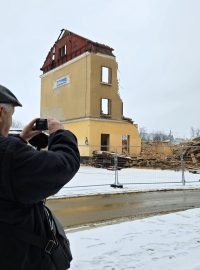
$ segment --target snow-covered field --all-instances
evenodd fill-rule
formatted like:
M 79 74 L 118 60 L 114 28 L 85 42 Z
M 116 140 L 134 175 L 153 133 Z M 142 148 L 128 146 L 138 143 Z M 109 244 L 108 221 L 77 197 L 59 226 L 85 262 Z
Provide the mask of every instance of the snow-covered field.
M 73 270 L 126 270 L 130 269 L 145 270 L 200 270 L 200 209 L 193 209 L 185 211 L 138 220 L 124 222 L 117 224 L 78 228 L 72 231 L 67 231 L 67 235 L 70 240 L 74 259 L 71 268 Z M 72 196 L 96 194 L 137 191 L 146 190 L 175 189 L 200 188 L 200 183 L 199 181 L 200 175 L 193 174 L 185 172 L 186 185 L 183 186 L 181 180 L 181 172 L 155 170 L 125 169 L 119 172 L 119 182 L 124 185 L 124 189 L 114 189 L 109 186 L 115 181 L 114 172 L 105 170 L 82 166 L 76 176 L 55 196 Z
M 100 169 L 92 167 L 85 166 L 81 166 L 79 171 L 71 181 L 57 193 L 56 197 L 67 196 L 87 195 L 92 194 L 112 193 L 123 192 L 151 190 L 171 189 L 188 188 L 200 188 L 200 181 L 199 183 L 200 175 L 198 174 L 193 174 L 185 171 L 185 176 L 186 184 L 184 187 L 182 184 L 182 175 L 181 171 L 162 170 L 140 169 L 135 169 L 131 168 L 119 170 L 118 175 L 119 183 L 123 184 L 123 189 L 114 189 L 109 186 L 115 182 L 115 172 L 104 169 Z
M 66 232 L 70 240 L 74 259 L 71 268 L 73 270 L 126 270 L 130 269 L 145 270 L 200 270 L 200 209 L 194 209 L 186 211 L 143 219 L 98 227 L 85 230 L 80 230 L 73 232 Z

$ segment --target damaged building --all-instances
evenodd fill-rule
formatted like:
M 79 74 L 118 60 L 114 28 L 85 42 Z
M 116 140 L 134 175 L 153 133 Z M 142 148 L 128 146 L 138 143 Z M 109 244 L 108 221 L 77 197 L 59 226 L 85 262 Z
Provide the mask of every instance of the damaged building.
M 41 76 L 41 118 L 54 117 L 60 120 L 64 125 L 65 129 L 69 129 L 77 136 L 80 152 L 82 157 L 90 157 L 95 150 L 110 151 L 118 151 L 118 153 L 126 153 L 130 155 L 136 155 L 140 154 L 141 148 L 141 141 L 137 125 L 129 118 L 123 116 L 123 103 L 120 97 L 117 75 L 118 65 L 112 48 L 106 45 L 95 42 L 67 30 L 63 29 L 58 38 L 51 48 L 47 56 L 41 69 L 43 73 Z

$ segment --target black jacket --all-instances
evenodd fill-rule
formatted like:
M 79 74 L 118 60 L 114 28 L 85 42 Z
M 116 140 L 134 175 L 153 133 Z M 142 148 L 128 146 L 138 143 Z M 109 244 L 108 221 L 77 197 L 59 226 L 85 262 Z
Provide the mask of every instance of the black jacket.
M 13 137 L 6 137 L 0 136 L 0 224 L 10 224 L 19 229 L 39 235 L 44 234 L 44 218 L 40 210 L 41 201 L 49 196 L 53 195 L 59 191 L 75 174 L 78 170 L 80 165 L 80 158 L 77 146 L 77 141 L 75 137 L 70 131 L 59 130 L 49 136 L 49 140 L 48 151 L 37 151 L 17 138 Z M 0 225 L 0 270 L 55 270 L 51 262 L 41 249 L 27 243 L 11 232 L 2 230 Z

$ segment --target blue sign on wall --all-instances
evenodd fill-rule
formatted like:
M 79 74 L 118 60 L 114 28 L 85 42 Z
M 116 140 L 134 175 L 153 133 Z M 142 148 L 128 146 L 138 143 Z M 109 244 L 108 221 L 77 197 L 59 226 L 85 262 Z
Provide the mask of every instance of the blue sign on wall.
M 56 87 L 60 87 L 61 86 L 69 83 L 69 77 L 67 76 L 65 77 L 63 77 L 57 80 L 56 81 Z

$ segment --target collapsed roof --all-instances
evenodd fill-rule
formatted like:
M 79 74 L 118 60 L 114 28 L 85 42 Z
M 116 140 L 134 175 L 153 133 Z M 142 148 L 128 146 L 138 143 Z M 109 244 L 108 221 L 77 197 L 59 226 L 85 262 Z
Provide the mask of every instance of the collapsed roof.
M 45 73 L 59 66 L 80 55 L 86 52 L 99 53 L 105 54 L 107 55 L 114 56 L 112 52 L 114 49 L 106 45 L 92 41 L 65 29 L 62 29 L 60 34 L 58 38 L 54 44 L 51 48 L 46 58 L 42 67 L 41 66 L 41 70 Z

